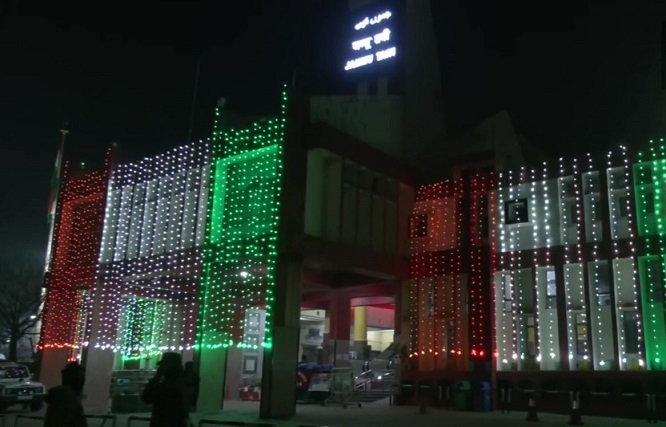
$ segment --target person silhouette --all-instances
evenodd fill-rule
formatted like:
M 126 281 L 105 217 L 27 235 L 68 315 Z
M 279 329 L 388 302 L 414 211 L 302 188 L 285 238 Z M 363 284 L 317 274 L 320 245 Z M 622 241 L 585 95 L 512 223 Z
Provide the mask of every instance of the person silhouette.
M 83 387 L 85 383 L 85 370 L 78 362 L 72 362 L 67 364 L 61 372 L 62 385 L 54 387 L 48 390 L 45 400 L 48 406 L 46 412 L 44 422 L 44 427 L 59 427 L 63 426 L 80 427 L 87 427 L 87 423 L 81 402 L 83 397 Z
M 182 358 L 179 353 L 165 352 L 158 364 L 158 368 L 156 374 L 149 382 L 144 390 L 142 397 L 145 403 L 152 405 L 151 427 L 186 427 L 188 423 L 188 407 L 185 372 L 182 363 Z

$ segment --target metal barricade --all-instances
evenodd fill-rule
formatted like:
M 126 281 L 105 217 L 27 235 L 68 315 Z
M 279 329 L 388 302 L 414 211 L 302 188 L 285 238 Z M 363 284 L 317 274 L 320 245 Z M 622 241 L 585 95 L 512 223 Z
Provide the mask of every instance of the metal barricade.
M 22 419 L 28 419 L 35 420 L 44 421 L 44 417 L 42 416 L 28 415 L 24 415 L 20 414 L 22 415 L 17 415 L 14 422 L 14 427 L 16 427 L 19 425 L 19 421 Z M 4 425 L 4 419 L 3 421 L 3 427 Z
M 88 419 L 99 419 L 104 420 L 102 424 L 103 425 L 105 425 L 106 420 L 111 420 L 111 427 L 116 427 L 117 423 L 117 416 L 115 415 L 107 414 L 105 415 L 86 415 L 84 416 Z
M 145 421 L 149 422 L 153 419 L 151 417 L 145 416 L 129 416 L 127 420 L 127 427 L 131 427 L 132 423 L 135 421 Z
M 208 425 L 229 426 L 235 426 L 256 427 L 275 427 L 275 424 L 260 423 L 248 422 L 232 421 L 210 420 L 203 419 L 199 421 L 198 426 L 200 427 Z

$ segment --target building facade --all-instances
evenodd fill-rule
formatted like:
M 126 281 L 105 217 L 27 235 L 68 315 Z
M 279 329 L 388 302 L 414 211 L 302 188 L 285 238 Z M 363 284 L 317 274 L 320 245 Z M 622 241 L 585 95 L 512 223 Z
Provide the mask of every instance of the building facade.
M 489 175 L 478 175 L 421 187 L 412 218 L 411 355 L 418 360 L 414 379 L 432 370 L 445 378 L 478 379 L 466 362 L 486 351 L 497 389 L 516 389 L 562 397 L 553 399 L 551 410 L 566 410 L 569 390 L 581 392 L 587 397 L 638 394 L 652 390 L 662 368 L 664 331 L 663 286 L 664 267 L 661 240 L 661 170 L 664 148 L 653 142 L 649 151 L 633 154 L 625 147 L 600 155 L 590 155 L 533 168 L 522 168 Z M 481 235 L 487 237 L 488 251 L 483 257 L 482 245 Z M 484 335 L 481 325 L 486 325 L 493 333 Z M 478 189 L 476 202 L 470 189 Z

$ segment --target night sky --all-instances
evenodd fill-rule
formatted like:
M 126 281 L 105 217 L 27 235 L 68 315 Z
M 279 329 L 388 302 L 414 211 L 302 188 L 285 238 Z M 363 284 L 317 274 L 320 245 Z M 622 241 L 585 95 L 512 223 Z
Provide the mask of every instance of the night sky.
M 58 129 L 63 121 L 70 121 L 69 154 L 93 164 L 102 161 L 106 149 L 112 141 L 143 156 L 186 142 L 197 58 L 201 58 L 201 74 L 194 129 L 196 140 L 210 135 L 213 107 L 220 96 L 226 96 L 229 109 L 248 114 L 266 114 L 276 110 L 281 83 L 291 81 L 295 68 L 298 87 L 316 94 L 335 93 L 343 80 L 338 56 L 345 29 L 342 24 L 347 0 L 270 0 L 216 1 L 64 2 L 39 2 L 25 7 L 16 0 L 1 0 L 0 19 L 0 166 L 4 183 L 0 215 L 0 255 L 21 253 L 42 258 L 46 242 L 49 183 L 59 139 Z M 433 5 L 448 116 L 449 133 L 456 133 L 504 107 L 509 110 L 523 135 L 552 155 L 582 153 L 611 147 L 623 139 L 635 145 L 665 133 L 666 99 L 661 87 L 661 23 L 666 17 L 661 1 L 558 2 L 557 11 L 542 2 L 471 0 L 435 0 Z

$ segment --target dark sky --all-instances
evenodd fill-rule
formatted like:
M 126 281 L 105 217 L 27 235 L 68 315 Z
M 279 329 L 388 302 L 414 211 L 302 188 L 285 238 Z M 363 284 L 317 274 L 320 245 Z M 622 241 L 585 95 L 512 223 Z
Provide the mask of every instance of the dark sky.
M 31 6 L 15 0 L 0 0 L 0 169 L 5 183 L 0 211 L 0 254 L 23 252 L 40 256 L 46 243 L 46 205 L 61 121 L 72 123 L 68 151 L 89 162 L 102 159 L 107 146 L 114 141 L 141 154 L 150 154 L 186 142 L 196 61 L 201 54 L 202 64 L 194 133 L 197 138 L 210 134 L 212 111 L 218 97 L 227 96 L 229 109 L 250 114 L 270 113 L 276 109 L 281 83 L 291 80 L 293 68 L 297 68 L 297 84 L 318 94 L 335 91 L 341 80 L 337 58 L 346 0 L 138 1 L 130 2 L 36 2 Z M 555 3 L 482 0 L 433 0 L 450 132 L 455 133 L 500 109 L 507 108 L 526 137 L 552 154 L 569 154 L 603 149 L 623 138 L 634 144 L 663 133 L 666 99 L 661 88 L 661 21 L 666 19 L 661 1 L 580 1 Z

